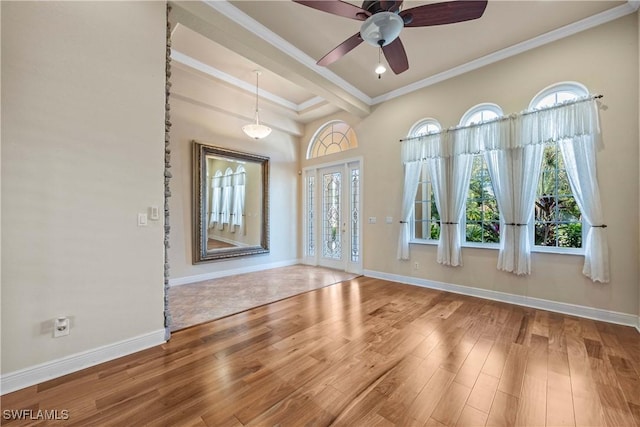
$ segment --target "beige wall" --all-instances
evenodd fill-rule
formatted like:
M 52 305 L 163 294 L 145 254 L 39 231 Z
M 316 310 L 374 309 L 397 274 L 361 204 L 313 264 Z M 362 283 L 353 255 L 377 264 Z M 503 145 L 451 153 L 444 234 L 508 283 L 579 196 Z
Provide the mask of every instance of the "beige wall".
M 248 120 L 221 112 L 215 105 L 225 100 L 219 98 L 223 92 L 234 102 L 243 97 L 247 97 L 249 114 L 253 107 L 250 94 L 219 84 L 199 74 L 186 71 L 177 65 L 172 71 L 172 96 L 171 100 L 172 122 L 171 134 L 172 156 L 172 171 L 170 207 L 171 213 L 171 245 L 169 252 L 171 281 L 192 278 L 201 279 L 205 276 L 227 270 L 265 268 L 279 263 L 294 262 L 299 258 L 298 250 L 299 230 L 297 207 L 299 203 L 299 139 L 275 127 L 270 137 L 258 141 L 252 140 L 242 133 L 241 128 Z M 216 146 L 270 157 L 269 209 L 270 213 L 270 253 L 229 260 L 193 265 L 192 260 L 192 140 Z M 261 108 L 273 110 L 261 101 Z M 230 90 L 236 92 L 229 95 Z
M 356 130 L 360 146 L 340 156 L 363 155 L 364 209 L 362 217 L 377 216 L 377 224 L 364 224 L 364 269 L 515 294 L 633 314 L 638 313 L 638 219 L 639 215 L 638 162 L 638 31 L 637 16 L 632 15 L 376 106 L 371 115 L 362 120 L 342 115 Z M 604 149 L 598 153 L 599 178 L 609 236 L 611 261 L 611 284 L 593 283 L 581 274 L 584 257 L 535 253 L 532 260 L 533 270 L 531 276 L 521 277 L 496 270 L 498 250 L 463 248 L 464 266 L 456 269 L 436 264 L 436 247 L 429 245 L 411 245 L 411 261 L 403 262 L 396 260 L 402 185 L 402 171 L 399 139 L 405 136 L 413 123 L 424 117 L 435 117 L 445 128 L 456 124 L 467 109 L 481 102 L 492 102 L 501 106 L 506 113 L 517 112 L 527 108 L 530 101 L 540 89 L 559 81 L 577 81 L 586 85 L 591 92 L 604 94 L 601 114 Z M 329 118 L 309 124 L 302 142 L 303 153 L 314 130 Z M 387 216 L 395 218 L 393 224 L 385 224 L 381 219 Z M 419 270 L 412 269 L 415 262 L 419 262 Z M 313 163 L 304 160 L 303 166 Z
M 137 212 L 147 212 L 148 206 L 163 206 L 165 5 L 160 2 L 2 2 L 2 283 L 2 374 L 163 330 L 163 223 L 151 221 L 148 227 L 137 227 Z M 72 316 L 71 335 L 53 340 L 51 320 L 60 315 Z

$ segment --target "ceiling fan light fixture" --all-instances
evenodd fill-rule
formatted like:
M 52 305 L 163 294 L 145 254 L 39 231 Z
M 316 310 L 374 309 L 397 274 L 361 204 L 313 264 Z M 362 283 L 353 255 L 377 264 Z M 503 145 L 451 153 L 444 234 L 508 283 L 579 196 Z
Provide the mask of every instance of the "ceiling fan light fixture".
M 360 28 L 360 35 L 362 39 L 371 45 L 378 47 L 385 46 L 394 41 L 399 35 L 404 26 L 404 21 L 398 14 L 390 12 L 379 12 L 367 18 Z
M 248 136 L 256 140 L 261 139 L 267 136 L 271 133 L 272 129 L 266 125 L 260 124 L 259 117 L 258 99 L 259 83 L 259 75 L 262 73 L 258 70 L 255 70 L 256 76 L 256 95 L 255 118 L 255 123 L 247 124 L 242 127 L 242 131 Z

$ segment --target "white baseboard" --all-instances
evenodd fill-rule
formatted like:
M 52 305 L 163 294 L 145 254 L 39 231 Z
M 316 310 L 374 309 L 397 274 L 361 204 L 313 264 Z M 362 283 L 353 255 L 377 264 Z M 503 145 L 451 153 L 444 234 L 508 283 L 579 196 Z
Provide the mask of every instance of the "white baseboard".
M 640 331 L 640 318 L 635 315 L 590 307 L 559 302 L 526 296 L 518 295 L 466 286 L 434 281 L 414 277 L 398 275 L 370 270 L 365 270 L 364 275 L 369 277 L 434 289 L 508 303 L 591 319 L 612 323 L 635 327 Z
M 5 374 L 0 376 L 0 396 L 8 393 L 65 375 L 149 348 L 165 343 L 165 329 L 156 331 L 111 344 L 68 356 L 48 362 Z
M 273 263 L 242 267 L 233 269 L 221 270 L 197 275 L 174 278 L 169 279 L 169 286 L 176 286 L 214 279 L 239 274 L 261 271 L 281 267 L 291 266 L 302 263 L 302 260 L 298 259 L 291 260 L 283 261 Z

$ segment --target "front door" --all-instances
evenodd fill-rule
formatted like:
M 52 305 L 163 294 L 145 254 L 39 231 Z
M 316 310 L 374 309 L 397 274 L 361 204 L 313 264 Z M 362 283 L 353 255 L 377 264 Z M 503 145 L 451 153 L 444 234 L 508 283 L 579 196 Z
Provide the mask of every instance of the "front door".
M 362 268 L 360 235 L 361 237 L 360 212 L 360 171 L 359 162 L 351 162 L 345 164 L 309 171 L 307 175 L 308 184 L 317 182 L 318 191 L 307 191 L 307 197 L 308 215 L 307 219 L 308 223 L 307 229 L 308 253 L 317 265 L 361 274 Z M 313 243 L 318 241 L 317 248 Z

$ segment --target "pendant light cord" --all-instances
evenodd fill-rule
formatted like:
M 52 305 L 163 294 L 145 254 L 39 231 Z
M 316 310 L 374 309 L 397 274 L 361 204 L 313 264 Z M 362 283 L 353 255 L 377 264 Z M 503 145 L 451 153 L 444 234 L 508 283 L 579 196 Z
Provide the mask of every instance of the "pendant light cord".
M 259 124 L 259 108 L 258 103 L 259 97 L 258 92 L 259 94 L 259 78 L 260 72 L 261 71 L 257 70 L 255 71 L 256 75 L 256 105 L 255 109 L 256 117 L 256 124 Z

